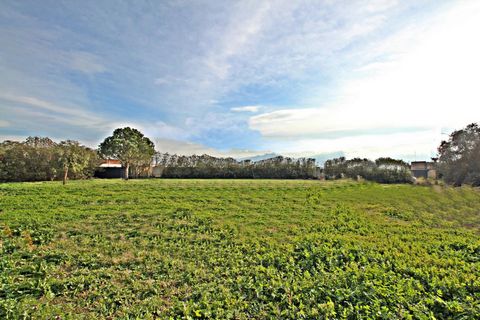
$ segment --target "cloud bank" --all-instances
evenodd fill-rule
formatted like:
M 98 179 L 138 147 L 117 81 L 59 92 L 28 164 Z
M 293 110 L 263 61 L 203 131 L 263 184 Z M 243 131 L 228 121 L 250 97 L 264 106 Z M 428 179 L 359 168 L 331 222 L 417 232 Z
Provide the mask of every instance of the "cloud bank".
M 231 108 L 231 111 L 238 112 L 250 112 L 255 113 L 259 111 L 260 110 L 260 106 L 245 106 L 241 107 L 235 107 Z

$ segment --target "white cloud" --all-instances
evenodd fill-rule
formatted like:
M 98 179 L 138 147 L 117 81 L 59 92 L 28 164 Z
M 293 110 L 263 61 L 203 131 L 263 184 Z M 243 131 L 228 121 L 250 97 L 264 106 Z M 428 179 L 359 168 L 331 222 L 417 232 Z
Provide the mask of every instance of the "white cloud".
M 170 124 L 168 124 L 162 121 L 155 121 L 157 122 L 146 124 L 144 125 L 145 129 L 144 133 L 145 132 L 152 136 L 158 136 L 166 138 L 180 139 L 184 139 L 188 138 L 189 134 L 187 130 L 181 128 Z
M 170 83 L 171 82 L 167 79 L 163 78 L 156 78 L 154 81 L 155 84 L 158 85 L 162 85 Z
M 73 52 L 70 54 L 71 64 L 71 68 L 82 72 L 88 74 L 92 74 L 101 73 L 106 71 L 106 67 L 101 63 L 99 58 L 93 54 L 86 52 Z
M 6 135 L 0 134 L 0 142 L 8 140 L 13 141 L 22 141 L 26 139 L 27 138 L 26 136 L 12 135 Z
M 300 139 L 286 145 L 279 147 L 278 152 L 288 155 L 312 155 L 320 152 L 327 153 L 339 151 L 344 151 L 346 158 L 361 157 L 365 157 L 373 159 L 384 156 L 389 156 L 399 158 L 406 158 L 413 159 L 416 155 L 420 159 L 433 156 L 435 153 L 441 137 L 441 133 L 439 129 L 433 129 L 414 132 L 402 132 L 385 135 L 373 134 L 367 134 L 330 139 L 315 138 L 307 139 Z
M 433 29 L 428 22 L 420 23 L 444 5 L 427 1 L 363 0 L 342 2 L 332 1 L 262 1 L 249 0 L 238 2 L 219 1 L 156 3 L 148 8 L 119 3 L 114 6 L 107 2 L 77 5 L 73 2 L 52 8 L 49 15 L 42 15 L 41 6 L 1 3 L 0 44 L 4 44 L 0 64 L 0 91 L 17 97 L 0 106 L 11 126 L 2 130 L 12 135 L 22 132 L 95 139 L 124 122 L 132 123 L 147 135 L 186 141 L 190 139 L 228 149 L 230 144 L 286 151 L 288 143 L 278 144 L 279 138 L 291 141 L 293 150 L 298 146 L 310 147 L 310 141 L 335 137 L 337 148 L 344 142 L 351 150 L 354 144 L 337 137 L 364 134 L 376 129 L 397 132 L 406 126 L 422 128 L 445 123 L 450 127 L 465 120 L 465 116 L 450 114 L 447 121 L 424 106 L 431 103 L 448 115 L 447 104 L 465 112 L 464 102 L 476 101 L 472 92 L 476 79 L 472 78 L 470 88 L 463 84 L 458 66 L 463 70 L 478 52 L 466 50 L 468 40 L 450 35 L 456 28 Z M 232 112 L 265 112 L 272 111 L 250 118 L 250 127 L 260 132 L 266 139 L 246 130 L 243 116 Z M 442 72 L 459 81 L 450 85 L 437 73 L 436 64 L 443 64 Z M 455 47 L 460 47 L 456 60 L 443 61 Z M 458 20 L 474 15 L 475 9 L 458 13 Z M 455 2 L 448 6 L 475 6 L 474 2 Z M 72 17 L 62 23 L 50 19 L 59 15 Z M 272 108 L 273 101 L 283 105 L 289 101 L 293 107 Z M 385 40 L 385 37 L 399 29 L 405 31 Z M 429 73 L 422 68 L 430 68 L 435 77 L 422 76 Z M 248 100 L 265 106 L 245 106 Z M 416 91 L 422 91 L 424 103 L 411 103 L 421 101 Z M 72 75 L 72 69 L 90 77 Z M 108 70 L 108 76 L 91 77 Z M 471 30 L 478 30 L 478 24 L 471 22 Z M 424 83 L 431 83 L 434 89 L 426 89 Z M 127 19 L 133 14 L 142 19 Z M 439 21 L 446 24 L 449 20 L 442 17 Z M 415 19 L 419 25 L 409 26 Z M 356 77 L 344 82 L 353 73 Z M 333 98 L 325 98 L 325 91 Z
M 234 112 L 250 112 L 255 113 L 259 111 L 260 107 L 261 106 L 253 105 L 252 106 L 248 106 L 236 107 L 231 108 L 230 110 Z
M 400 150 L 409 148 L 409 144 L 423 150 L 432 150 L 432 145 L 440 142 L 439 127 L 459 128 L 471 122 L 480 121 L 480 91 L 478 87 L 480 76 L 480 43 L 475 40 L 480 29 L 480 2 L 462 2 L 462 5 L 440 15 L 428 26 L 421 24 L 415 29 L 408 28 L 415 36 L 413 41 L 401 33 L 396 35 L 399 39 L 390 39 L 385 43 L 394 44 L 394 47 L 383 46 L 384 51 L 375 53 L 390 56 L 387 61 L 375 62 L 357 70 L 357 74 L 344 84 L 337 94 L 340 98 L 326 106 L 318 107 L 284 109 L 258 115 L 251 117 L 249 123 L 251 129 L 258 130 L 263 136 L 273 138 L 298 138 L 297 146 L 307 147 L 314 141 L 317 150 L 331 151 L 338 150 L 375 153 L 377 149 L 389 153 L 393 147 Z M 396 139 L 393 133 L 408 138 L 408 144 L 403 145 L 404 138 Z M 425 132 L 426 128 L 430 134 L 412 134 L 404 132 Z M 337 139 L 330 139 L 336 135 Z
M 217 44 L 204 60 L 204 64 L 208 67 L 211 73 L 219 80 L 225 80 L 229 75 L 230 70 L 232 66 L 228 59 L 245 52 L 247 46 L 253 44 L 260 33 L 272 5 L 269 1 L 264 1 L 260 3 L 255 1 L 236 3 L 230 22 L 222 33 L 220 40 Z
M 58 113 L 62 116 L 57 118 L 62 122 L 71 122 L 87 126 L 94 126 L 101 122 L 101 117 L 93 113 L 88 112 L 77 106 L 67 105 L 64 106 L 49 102 L 35 97 L 4 94 L 0 94 L 0 98 L 9 102 L 23 106 L 36 113 L 37 114 L 44 114 L 53 117 Z M 18 109 L 14 111 L 17 113 L 23 112 Z
M 10 125 L 2 130 L 0 134 L 3 138 L 10 136 L 26 136 L 33 135 L 48 136 L 53 139 L 58 140 L 70 139 L 79 140 L 93 147 L 97 145 L 98 139 L 104 135 L 111 119 L 105 119 L 102 114 L 88 111 L 84 108 L 78 106 L 71 103 L 52 102 L 30 96 L 24 96 L 12 94 L 0 94 L 0 107 L 2 114 L 7 118 Z M 10 129 L 15 129 L 11 134 Z
M 154 138 L 153 140 L 155 144 L 156 150 L 163 153 L 167 153 L 181 155 L 199 155 L 206 154 L 217 157 L 226 157 L 241 158 L 254 156 L 268 153 L 271 151 L 260 151 L 246 150 L 232 149 L 224 151 L 217 150 L 217 149 L 208 147 L 204 145 L 187 141 L 176 140 L 174 139 Z
M 397 5 L 398 4 L 398 0 L 370 0 L 366 6 L 366 10 L 374 12 L 383 11 L 389 9 Z

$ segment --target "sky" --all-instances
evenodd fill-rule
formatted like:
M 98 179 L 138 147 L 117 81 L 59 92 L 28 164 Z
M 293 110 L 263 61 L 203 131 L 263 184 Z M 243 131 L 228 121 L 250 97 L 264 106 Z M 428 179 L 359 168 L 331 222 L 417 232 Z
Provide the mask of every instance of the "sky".
M 374 158 L 387 156 L 409 160 L 426 160 L 435 155 L 437 146 L 454 130 L 480 120 L 480 1 L 405 0 L 337 1 L 264 0 L 246 1 L 58 1 L 4 1 L 0 1 L 0 140 L 21 140 L 29 136 L 47 136 L 56 140 L 74 139 L 94 148 L 117 127 L 131 126 L 137 128 L 154 141 L 159 151 L 183 154 L 207 154 L 241 158 L 273 152 L 291 157 L 333 155 Z

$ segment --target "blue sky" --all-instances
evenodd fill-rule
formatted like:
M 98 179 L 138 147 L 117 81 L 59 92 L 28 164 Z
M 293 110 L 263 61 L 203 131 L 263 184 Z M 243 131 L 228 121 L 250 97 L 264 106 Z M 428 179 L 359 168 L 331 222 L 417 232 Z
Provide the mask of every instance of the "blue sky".
M 94 147 L 116 127 L 129 125 L 138 128 L 155 142 L 159 150 L 184 154 L 203 153 L 241 157 L 271 152 L 299 156 L 337 153 L 365 157 L 391 156 L 407 159 L 431 157 L 444 134 L 480 119 L 479 56 L 480 5 L 478 1 L 398 1 L 392 0 L 358 1 L 1 1 L 0 9 L 0 139 L 22 139 L 30 135 L 48 136 L 57 139 L 76 139 Z

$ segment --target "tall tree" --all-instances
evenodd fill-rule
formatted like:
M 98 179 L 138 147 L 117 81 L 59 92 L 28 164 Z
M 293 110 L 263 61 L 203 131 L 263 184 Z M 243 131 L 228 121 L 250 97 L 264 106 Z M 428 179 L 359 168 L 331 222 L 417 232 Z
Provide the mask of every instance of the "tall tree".
M 326 178 L 333 179 L 344 177 L 355 179 L 359 177 L 368 180 L 383 183 L 411 183 L 413 180 L 408 164 L 403 161 L 390 158 L 379 158 L 374 162 L 368 159 L 355 158 L 353 159 L 347 160 L 343 157 L 325 161 L 324 170 Z
M 25 145 L 29 151 L 28 154 L 29 161 L 28 162 L 27 169 L 32 180 L 52 180 L 56 178 L 58 168 L 55 165 L 55 149 L 57 145 L 54 141 L 47 137 L 30 137 L 25 140 Z
M 464 183 L 471 184 L 476 186 L 480 186 L 480 128 L 478 124 L 472 123 L 463 129 L 455 131 L 451 134 L 448 141 L 443 141 L 438 149 L 439 155 L 439 170 L 445 182 L 458 186 Z
M 100 154 L 104 157 L 118 159 L 125 168 L 124 179 L 128 179 L 130 166 L 135 165 L 141 165 L 148 162 L 149 164 L 155 152 L 153 142 L 136 129 L 128 127 L 123 128 L 119 128 L 114 131 L 112 136 L 106 138 L 99 146 Z
M 57 158 L 60 166 L 63 170 L 63 184 L 65 185 L 68 178 L 70 172 L 75 175 L 83 175 L 84 171 L 93 165 L 97 157 L 96 153 L 92 150 L 84 146 L 80 145 L 78 141 L 68 140 L 59 142 L 57 149 Z
M 93 176 L 94 171 L 98 164 L 98 156 L 96 151 L 81 145 L 77 142 L 68 140 L 60 143 L 56 143 L 49 138 L 33 137 L 28 137 L 24 142 L 6 141 L 0 143 L 0 181 L 41 181 L 59 179 L 63 177 L 64 181 L 66 177 L 79 179 L 86 178 Z

